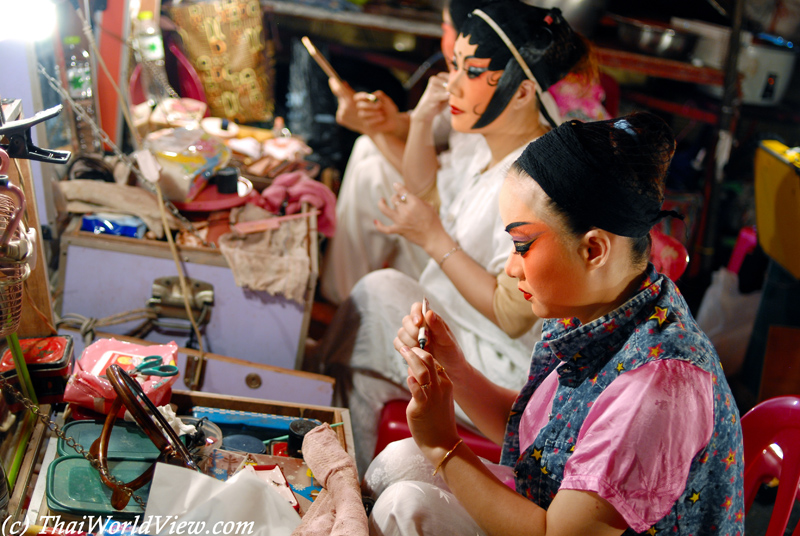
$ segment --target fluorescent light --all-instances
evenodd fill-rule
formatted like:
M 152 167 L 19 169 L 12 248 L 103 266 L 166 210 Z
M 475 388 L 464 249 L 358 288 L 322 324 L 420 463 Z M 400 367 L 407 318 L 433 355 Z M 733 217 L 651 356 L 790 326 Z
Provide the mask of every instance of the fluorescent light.
M 0 11 L 3 15 L 4 27 L 0 35 L 0 40 L 15 40 L 31 42 L 37 41 L 52 37 L 56 24 L 56 7 L 51 0 L 27 0 L 23 2 L 18 0 L 0 0 Z

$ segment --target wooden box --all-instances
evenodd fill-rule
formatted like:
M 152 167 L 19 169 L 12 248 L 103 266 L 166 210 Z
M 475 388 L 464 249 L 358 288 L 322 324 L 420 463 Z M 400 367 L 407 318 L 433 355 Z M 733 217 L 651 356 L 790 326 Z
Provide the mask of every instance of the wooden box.
M 331 424 L 343 423 L 333 429 L 336 433 L 345 451 L 354 457 L 353 437 L 349 409 L 324 406 L 285 403 L 269 400 L 263 400 L 245 397 L 229 396 L 192 391 L 174 390 L 170 401 L 172 405 L 177 407 L 176 414 L 190 415 L 192 407 L 201 406 L 286 416 L 291 417 L 315 419 Z M 31 522 L 41 525 L 48 518 L 52 527 L 52 514 L 48 509 L 45 494 L 47 467 L 53 461 L 57 439 L 51 435 L 41 469 L 37 473 L 34 490 L 31 496 L 30 506 L 27 512 L 18 510 L 12 519 L 19 520 L 25 517 Z M 310 504 L 302 502 L 301 513 L 305 512 Z
M 177 407 L 176 414 L 189 414 L 192 407 L 197 406 L 204 406 L 232 410 L 245 411 L 301 418 L 316 419 L 330 424 L 343 423 L 342 425 L 334 428 L 342 445 L 349 454 L 354 455 L 353 440 L 349 409 L 325 406 L 296 404 L 234 396 L 226 396 L 195 391 L 185 391 L 175 390 L 172 395 L 170 402 Z

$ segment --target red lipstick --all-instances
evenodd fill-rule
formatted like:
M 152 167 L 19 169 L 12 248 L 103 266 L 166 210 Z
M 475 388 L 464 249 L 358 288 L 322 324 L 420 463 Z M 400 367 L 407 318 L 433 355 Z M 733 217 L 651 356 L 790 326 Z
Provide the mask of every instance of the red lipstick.
M 462 110 L 452 105 L 450 107 L 452 116 L 453 115 L 458 115 L 464 113 Z

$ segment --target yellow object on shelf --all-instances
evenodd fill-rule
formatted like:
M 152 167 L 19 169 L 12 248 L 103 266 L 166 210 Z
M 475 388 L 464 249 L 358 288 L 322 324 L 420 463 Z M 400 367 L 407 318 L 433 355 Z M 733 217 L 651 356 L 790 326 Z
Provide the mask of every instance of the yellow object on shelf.
M 263 143 L 265 141 L 274 137 L 273 133 L 271 130 L 255 127 L 243 125 L 239 125 L 237 137 L 241 138 L 246 137 L 252 137 L 259 141 Z
M 775 140 L 762 141 L 756 152 L 755 161 L 755 191 L 756 219 L 759 242 L 766 254 L 795 277 L 800 279 L 800 149 L 789 147 Z

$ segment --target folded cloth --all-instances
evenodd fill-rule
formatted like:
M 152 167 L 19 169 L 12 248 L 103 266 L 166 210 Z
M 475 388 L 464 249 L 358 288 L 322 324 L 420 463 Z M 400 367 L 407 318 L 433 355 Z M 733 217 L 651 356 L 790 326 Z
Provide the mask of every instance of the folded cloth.
M 271 156 L 280 160 L 298 160 L 312 153 L 311 148 L 297 138 L 289 137 L 277 137 L 266 140 L 263 145 L 263 154 Z
M 326 185 L 309 177 L 305 171 L 300 170 L 279 175 L 270 186 L 264 189 L 260 196 L 252 196 L 248 201 L 256 204 L 274 213 L 278 213 L 286 201 L 285 214 L 291 214 L 300 212 L 304 203 L 308 203 L 319 210 L 318 223 L 318 230 L 329 238 L 335 233 L 336 223 L 335 209 L 336 205 L 336 196 Z
M 280 294 L 303 305 L 311 269 L 308 251 L 308 218 L 284 221 L 277 229 L 243 235 L 232 232 L 222 234 L 219 238 L 220 249 L 232 271 L 237 286 L 244 287 L 257 291 L 265 291 L 273 295 Z M 235 208 L 231 214 L 231 221 L 253 221 L 270 217 L 269 213 L 260 207 L 252 205 Z
M 354 460 L 342 447 L 335 433 L 327 423 L 315 428 L 306 434 L 302 446 L 303 458 L 317 480 L 323 488 L 291 536 L 319 536 L 323 535 L 340 536 L 367 536 L 369 531 L 366 513 L 362 501 L 356 466 Z
M 67 210 L 72 213 L 107 212 L 135 215 L 142 219 L 150 230 L 159 238 L 163 237 L 164 233 L 158 201 L 155 195 L 139 187 L 125 185 L 101 181 L 79 179 L 54 182 L 67 202 Z M 167 210 L 167 218 L 170 228 L 178 229 L 178 222 L 171 213 Z

